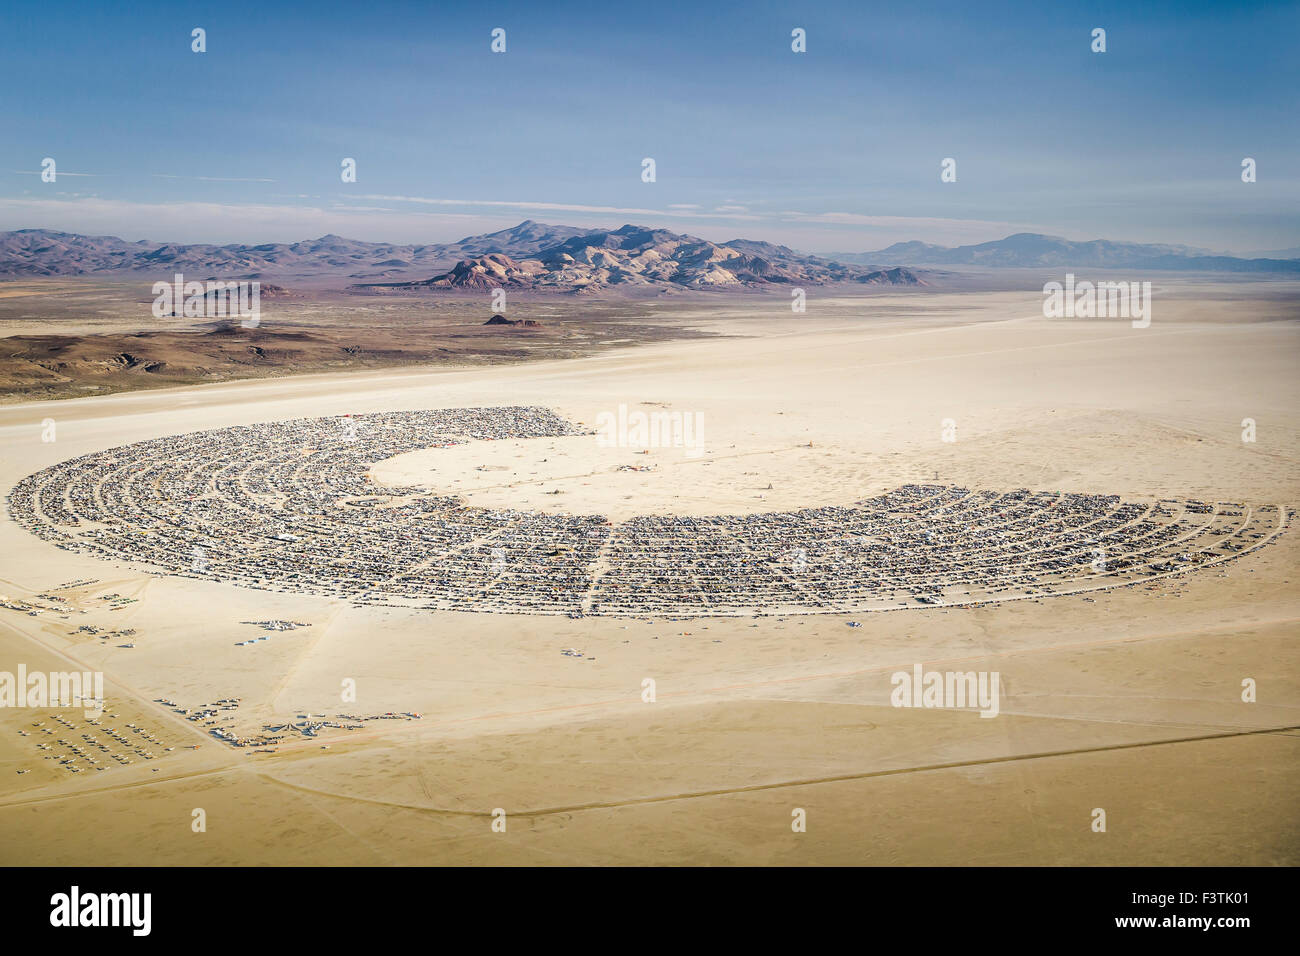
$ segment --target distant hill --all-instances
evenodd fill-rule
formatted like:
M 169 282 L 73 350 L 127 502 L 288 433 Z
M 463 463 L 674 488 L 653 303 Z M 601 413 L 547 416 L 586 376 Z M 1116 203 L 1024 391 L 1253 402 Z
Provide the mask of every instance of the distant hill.
M 529 220 L 509 229 L 442 244 L 401 245 L 353 240 L 332 234 L 300 242 L 251 245 L 176 244 L 145 241 L 129 242 L 113 236 L 89 236 L 38 229 L 29 229 L 0 233 L 0 276 L 60 276 L 118 272 L 166 273 L 180 271 L 201 279 L 206 277 L 257 278 L 262 276 L 329 275 L 358 278 L 375 277 L 448 265 L 461 259 L 496 252 L 518 257 L 587 231 L 575 227 L 546 225 Z
M 1237 258 L 1185 247 L 1098 240 L 1080 242 L 1025 232 L 987 243 L 948 247 L 913 241 L 894 244 L 878 251 L 817 256 L 758 240 L 734 239 L 721 243 L 631 223 L 611 231 L 525 221 L 509 228 L 448 243 L 398 244 L 353 240 L 332 234 L 291 243 L 241 244 L 177 244 L 29 229 L 0 233 L 0 277 L 71 276 L 101 274 L 141 274 L 162 280 L 179 271 L 191 279 L 323 279 L 370 290 L 473 289 L 496 287 L 590 291 L 605 289 L 707 289 L 760 288 L 783 284 L 849 283 L 914 286 L 928 283 L 913 267 L 969 266 L 995 268 L 1107 267 L 1160 270 L 1277 273 L 1300 273 L 1300 259 Z
M 629 224 L 615 230 L 584 232 L 541 247 L 525 258 L 494 252 L 464 259 L 448 270 L 421 281 L 368 284 L 361 287 L 376 291 L 410 291 L 448 289 L 479 290 L 501 288 L 594 291 L 609 288 L 651 288 L 720 289 L 755 288 L 780 284 L 813 285 L 842 282 L 914 286 L 926 283 L 908 269 L 872 270 L 797 253 L 787 247 L 745 240 L 721 244 L 667 230 Z
M 1264 272 L 1300 273 L 1300 260 L 1264 258 L 1247 259 L 1210 253 L 1182 246 L 1131 243 L 1108 240 L 1076 241 L 1034 233 L 1020 233 L 998 240 L 977 244 L 947 247 L 913 241 L 900 243 L 873 252 L 832 254 L 833 258 L 846 262 L 943 266 L 970 265 L 996 268 L 1071 267 L 1113 267 L 1181 271 Z
M 163 276 L 176 270 L 200 278 L 217 274 L 234 278 L 247 278 L 267 274 L 277 275 L 336 272 L 377 267 L 380 262 L 433 263 L 442 258 L 440 246 L 403 246 L 381 243 L 365 243 L 333 235 L 298 242 L 255 245 L 226 245 L 129 242 L 110 236 L 87 236 L 35 229 L 0 233 L 0 276 L 61 276 L 116 272 L 147 272 Z
M 141 273 L 165 280 L 178 271 L 192 278 L 255 279 L 299 277 L 339 278 L 367 291 L 480 290 L 500 287 L 596 292 L 604 289 L 727 288 L 761 287 L 784 283 L 856 282 L 889 285 L 925 285 L 923 279 L 905 270 L 873 270 L 801 254 L 783 246 L 745 239 L 722 244 L 661 229 L 630 225 L 614 230 L 598 230 L 526 221 L 510 228 L 449 243 L 412 245 L 364 242 L 333 235 L 291 243 L 213 245 L 126 241 L 112 236 L 88 236 L 36 229 L 0 233 L 0 277 Z
M 1293 259 L 1300 258 L 1300 246 L 1285 249 L 1275 250 L 1256 251 L 1249 253 L 1248 258 L 1283 259 Z
M 461 259 L 494 253 L 499 253 L 515 257 L 531 254 L 539 250 L 590 231 L 579 227 L 542 224 L 529 219 L 515 226 L 492 233 L 469 237 L 442 247 L 445 255 Z

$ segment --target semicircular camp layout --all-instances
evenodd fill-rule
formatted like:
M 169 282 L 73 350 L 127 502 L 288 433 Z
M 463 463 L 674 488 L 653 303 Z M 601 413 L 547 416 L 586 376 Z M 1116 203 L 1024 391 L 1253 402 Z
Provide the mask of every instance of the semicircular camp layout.
M 25 478 L 10 495 L 10 514 L 31 532 L 63 548 L 146 565 L 171 573 L 266 589 L 324 594 L 363 603 L 516 614 L 711 616 L 864 612 L 1035 599 L 1121 587 L 1218 564 L 1263 546 L 1280 534 L 1289 514 L 1283 506 L 1167 499 L 1129 503 L 1116 496 L 1025 490 L 976 490 L 939 484 L 911 484 L 850 504 L 740 515 L 641 515 L 617 522 L 599 514 L 568 514 L 468 506 L 460 497 L 418 486 L 387 487 L 371 479 L 370 466 L 410 451 L 506 439 L 551 438 L 587 434 L 546 408 L 513 406 L 392 412 L 257 424 L 183 434 L 106 450 L 57 464 Z

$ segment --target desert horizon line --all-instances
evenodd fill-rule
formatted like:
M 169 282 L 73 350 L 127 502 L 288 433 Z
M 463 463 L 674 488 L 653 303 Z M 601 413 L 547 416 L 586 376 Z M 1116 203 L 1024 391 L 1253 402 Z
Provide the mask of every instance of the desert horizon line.
M 873 248 L 814 251 L 784 242 L 741 235 L 726 239 L 712 239 L 668 226 L 629 221 L 617 226 L 544 222 L 530 217 L 500 228 L 465 235 L 456 239 L 407 241 L 382 239 L 364 239 L 332 231 L 290 240 L 193 241 L 146 238 L 135 239 L 109 232 L 87 232 L 44 226 L 22 226 L 0 230 L 0 237 L 25 233 L 60 235 L 96 240 L 113 240 L 138 245 L 229 248 L 236 247 L 255 249 L 272 246 L 289 246 L 332 239 L 372 246 L 421 247 L 452 246 L 519 230 L 529 226 L 550 229 L 579 230 L 575 235 L 615 234 L 627 230 L 669 233 L 723 247 L 739 242 L 764 244 L 783 249 L 800 256 L 832 259 L 836 256 L 862 256 L 910 248 L 921 252 L 938 253 L 993 246 L 1017 239 L 1031 239 L 1083 246 L 1103 244 L 1163 251 L 1174 256 L 1227 258 L 1245 261 L 1273 259 L 1283 261 L 1300 257 L 1300 247 L 1258 252 L 1218 251 L 1180 243 L 1148 242 L 1100 236 L 1088 239 L 1072 239 L 1063 235 L 1029 230 L 1010 232 L 995 239 L 949 244 L 917 239 L 900 240 Z

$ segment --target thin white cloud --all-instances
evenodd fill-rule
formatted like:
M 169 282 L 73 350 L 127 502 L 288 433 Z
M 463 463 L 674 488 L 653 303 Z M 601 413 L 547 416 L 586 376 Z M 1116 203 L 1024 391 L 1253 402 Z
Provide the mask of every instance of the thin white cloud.
M 79 177 L 96 178 L 100 174 L 88 174 L 68 171 L 55 168 L 57 177 L 61 177 L 65 176 L 72 177 Z M 44 171 L 16 170 L 10 170 L 12 173 L 22 175 L 30 175 L 41 176 Z
M 932 232 L 941 231 L 959 237 L 977 233 L 987 238 L 998 230 L 1013 232 L 1022 227 L 1012 223 L 982 220 L 930 217 L 875 216 L 841 212 L 807 212 L 787 210 L 769 215 L 751 213 L 742 205 L 717 206 L 712 212 L 700 211 L 698 206 L 688 209 L 686 204 L 672 204 L 663 209 L 524 201 L 478 200 L 422 197 L 383 194 L 362 194 L 353 198 L 375 202 L 396 202 L 443 207 L 474 206 L 528 210 L 578 212 L 588 214 L 645 217 L 668 217 L 693 221 L 728 220 L 751 222 L 778 221 L 807 225 L 819 225 L 837 227 L 862 227 L 891 230 L 903 228 Z
M 332 233 L 373 241 L 408 242 L 446 241 L 515 224 L 502 219 L 466 213 L 411 211 L 398 212 L 385 208 L 355 209 L 347 207 L 328 208 L 280 204 L 231 204 L 211 202 L 148 203 L 96 198 L 79 199 L 11 198 L 0 197 L 0 229 L 41 228 L 91 235 L 113 235 L 134 241 L 140 239 L 192 243 L 250 243 L 297 240 Z
M 279 180 L 265 178 L 216 177 L 202 176 L 186 176 L 171 174 L 162 174 L 154 173 L 153 177 L 168 179 L 181 179 L 206 182 L 251 183 L 275 183 Z
M 787 221 L 803 223 L 821 223 L 831 225 L 852 225 L 878 227 L 915 226 L 919 228 L 941 226 L 978 225 L 982 227 L 996 227 L 1015 228 L 1013 223 L 984 220 L 926 217 L 875 216 L 851 213 L 832 212 L 806 213 L 795 211 L 783 211 L 777 215 Z
M 753 220 L 759 217 L 731 214 L 717 214 L 686 211 L 669 206 L 665 209 L 659 209 L 527 201 L 508 201 L 435 198 L 380 194 L 361 194 L 354 198 L 361 200 L 395 202 L 440 206 L 475 206 L 545 211 L 577 212 L 589 214 L 614 214 L 622 216 L 668 217 L 692 219 L 709 218 L 746 219 Z

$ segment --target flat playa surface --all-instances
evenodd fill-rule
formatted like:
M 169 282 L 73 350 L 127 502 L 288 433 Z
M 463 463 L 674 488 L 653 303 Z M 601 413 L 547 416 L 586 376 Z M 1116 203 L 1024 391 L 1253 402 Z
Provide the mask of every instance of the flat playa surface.
M 387 608 L 164 575 L 62 551 L 7 521 L 0 522 L 0 596 L 49 609 L 37 615 L 0 606 L 0 670 L 103 670 L 108 713 L 99 723 L 138 743 L 142 727 L 154 758 L 71 774 L 47 753 L 89 731 L 81 712 L 0 709 L 0 864 L 53 864 L 1295 864 L 1300 861 L 1300 587 L 1296 528 L 1244 558 L 1133 588 L 995 606 L 838 615 L 690 620 L 535 617 Z M 672 322 L 716 334 L 689 341 L 655 341 L 583 357 L 456 370 L 387 369 L 225 383 L 0 407 L 0 490 L 56 461 L 148 438 L 259 421 L 434 407 L 541 405 L 583 424 L 626 407 L 701 415 L 704 456 L 669 448 L 602 447 L 593 437 L 494 442 L 399 456 L 374 469 L 379 483 L 418 482 L 478 505 L 605 515 L 746 513 L 850 502 L 912 482 L 1111 494 L 1138 501 L 1174 497 L 1300 508 L 1298 288 L 1277 283 L 1215 284 L 1183 279 L 1157 285 L 1152 326 L 1135 330 L 1124 320 L 1044 320 L 1039 292 L 929 293 L 814 300 L 796 317 L 782 299 L 672 307 Z M 177 712 L 237 698 L 228 725 L 247 732 L 309 714 L 420 712 L 420 719 L 363 720 L 360 729 L 286 741 L 269 754 L 226 746 Z M 1000 671 L 1001 713 L 890 707 L 891 674 L 919 663 L 936 670 Z M 248 646 L 268 618 L 310 624 Z M 1257 681 L 1257 702 L 1241 702 L 1242 679 Z M 791 832 L 793 809 L 807 811 L 807 833 Z M 339 703 L 342 681 L 355 680 L 356 703 Z M 1107 832 L 1091 831 L 1093 808 L 1106 810 Z M 206 811 L 207 832 L 191 832 L 194 809 Z M 506 833 L 491 830 L 493 809 L 507 812 Z M 57 440 L 42 442 L 43 420 L 54 419 Z M 1242 442 L 1243 419 L 1255 422 L 1256 442 Z M 642 701 L 644 679 L 654 679 L 658 699 Z

